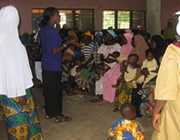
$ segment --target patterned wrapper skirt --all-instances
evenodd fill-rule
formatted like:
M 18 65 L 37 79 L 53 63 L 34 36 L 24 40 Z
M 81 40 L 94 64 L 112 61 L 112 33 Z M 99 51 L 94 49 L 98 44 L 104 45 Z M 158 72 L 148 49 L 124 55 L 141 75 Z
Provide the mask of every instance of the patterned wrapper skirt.
M 0 111 L 2 111 L 3 115 L 4 115 L 7 127 L 8 133 L 8 140 L 42 140 L 42 136 L 40 124 L 34 102 L 30 89 L 26 90 L 26 95 L 21 97 L 13 98 L 9 98 L 5 96 L 0 96 Z
M 131 103 L 132 99 L 131 92 L 132 94 L 132 86 L 128 83 L 127 83 L 124 81 L 122 81 L 119 85 L 116 90 L 116 94 L 114 102 L 114 106 L 119 109 L 120 109 L 121 105 L 128 103 Z

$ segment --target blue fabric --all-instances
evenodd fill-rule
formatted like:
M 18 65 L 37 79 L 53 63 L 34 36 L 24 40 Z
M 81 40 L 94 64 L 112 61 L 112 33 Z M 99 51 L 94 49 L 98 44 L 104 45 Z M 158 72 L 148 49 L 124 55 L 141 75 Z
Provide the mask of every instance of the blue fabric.
M 79 48 L 77 48 L 75 52 L 75 59 L 80 60 L 82 55 L 81 53 L 81 49 Z
M 57 48 L 61 46 L 62 42 L 62 40 L 58 32 L 55 28 L 52 27 L 47 25 L 47 26 L 41 28 L 39 34 L 40 41 L 40 45 L 42 49 L 42 69 L 48 71 L 60 71 L 61 69 L 61 54 L 53 54 L 52 51 L 53 48 Z
M 123 123 L 124 119 L 120 118 L 119 118 L 113 122 L 112 125 L 112 131 L 115 131 L 118 125 L 121 125 Z M 132 135 L 132 134 L 128 132 L 124 132 L 123 135 L 123 140 L 135 140 Z

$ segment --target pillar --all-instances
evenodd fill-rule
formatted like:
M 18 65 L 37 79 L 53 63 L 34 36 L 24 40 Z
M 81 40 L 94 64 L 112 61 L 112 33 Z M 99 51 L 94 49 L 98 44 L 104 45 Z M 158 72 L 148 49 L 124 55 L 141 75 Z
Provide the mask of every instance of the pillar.
M 153 35 L 156 34 L 160 34 L 161 32 L 161 0 L 146 0 L 146 21 L 147 31 Z

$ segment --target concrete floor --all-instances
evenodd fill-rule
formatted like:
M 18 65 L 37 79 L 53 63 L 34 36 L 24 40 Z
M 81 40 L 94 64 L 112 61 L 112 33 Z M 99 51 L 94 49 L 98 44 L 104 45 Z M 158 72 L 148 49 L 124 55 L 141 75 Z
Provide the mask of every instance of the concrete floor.
M 110 127 L 113 120 L 120 116 L 119 113 L 116 113 L 112 112 L 112 105 L 107 103 L 101 104 L 96 104 L 89 102 L 88 103 L 88 99 L 78 95 L 70 97 L 70 96 L 65 98 L 65 114 L 69 115 L 73 117 L 73 119 L 71 122 L 61 123 L 55 123 L 54 120 L 44 120 L 43 117 L 43 110 L 42 112 L 43 100 L 42 93 L 40 89 L 35 89 L 34 92 L 35 99 L 37 103 L 38 108 L 40 112 L 41 123 L 45 140 L 106 140 L 107 135 L 107 131 Z M 152 134 L 152 129 L 150 124 L 151 120 L 148 118 L 143 118 L 139 120 L 142 125 L 144 129 L 145 135 L 145 140 L 150 140 L 151 132 Z M 7 140 L 5 126 L 3 121 L 0 121 L 0 139 L 3 140 Z

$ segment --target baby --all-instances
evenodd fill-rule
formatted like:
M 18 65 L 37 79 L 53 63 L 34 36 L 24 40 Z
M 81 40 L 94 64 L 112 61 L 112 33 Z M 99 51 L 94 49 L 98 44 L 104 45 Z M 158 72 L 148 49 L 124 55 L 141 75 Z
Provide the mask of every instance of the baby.
M 112 123 L 112 127 L 109 132 L 109 136 L 107 140 L 120 140 L 118 139 L 127 140 L 144 140 L 144 136 L 137 123 L 135 119 L 136 119 L 136 112 L 134 107 L 130 104 L 124 104 L 121 106 L 121 110 L 120 110 L 122 117 L 116 120 Z

